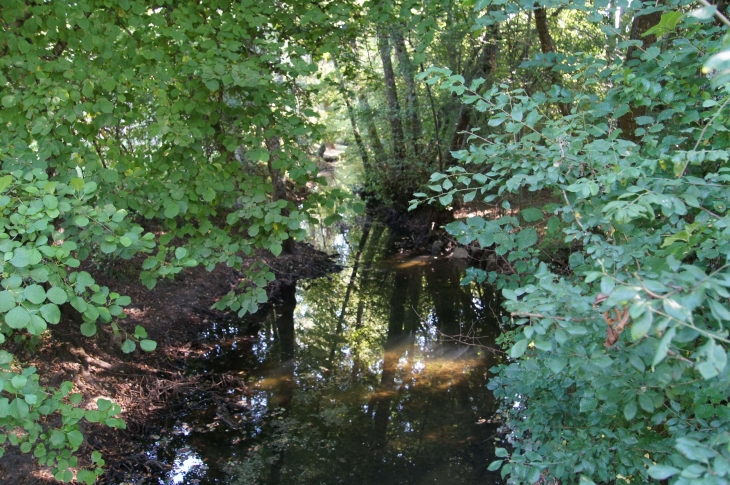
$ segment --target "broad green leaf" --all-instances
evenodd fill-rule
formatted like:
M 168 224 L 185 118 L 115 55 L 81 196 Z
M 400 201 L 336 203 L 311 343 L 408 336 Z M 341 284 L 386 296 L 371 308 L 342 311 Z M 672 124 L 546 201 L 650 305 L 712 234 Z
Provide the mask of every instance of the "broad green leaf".
M 43 303 L 46 299 L 46 292 L 40 285 L 34 284 L 29 286 L 24 289 L 23 293 L 27 300 L 35 304 Z
M 59 308 L 56 304 L 46 304 L 41 307 L 39 311 L 45 320 L 50 324 L 59 324 L 61 317 L 61 312 Z
M 97 327 L 95 323 L 91 322 L 84 322 L 80 327 L 81 332 L 84 336 L 89 337 L 94 336 L 97 332 Z
M 144 339 L 139 342 L 139 344 L 141 349 L 147 352 L 151 352 L 155 350 L 157 348 L 157 344 L 156 342 L 151 340 Z
M 510 351 L 510 357 L 516 359 L 522 356 L 525 352 L 529 343 L 528 339 L 524 339 L 515 343 L 512 347 Z
M 517 234 L 516 239 L 517 244 L 520 249 L 525 249 L 537 243 L 538 238 L 537 231 L 533 228 L 527 228 L 522 230 Z
M 665 480 L 670 477 L 681 472 L 681 470 L 674 467 L 665 465 L 658 464 L 650 467 L 647 471 L 649 476 L 657 480 Z
M 17 305 L 15 299 L 11 293 L 7 291 L 0 291 L 0 312 L 4 313 L 9 311 Z
M 134 341 L 128 339 L 126 340 L 125 340 L 121 347 L 123 352 L 125 353 L 129 353 L 134 352 L 135 348 L 136 350 L 136 345 Z
M 19 329 L 27 327 L 31 320 L 31 315 L 26 309 L 21 306 L 16 306 L 5 315 L 5 321 L 9 327 L 15 329 Z
M 17 268 L 24 268 L 31 264 L 31 255 L 29 251 L 22 247 L 17 249 L 13 252 L 13 256 L 10 260 L 10 263 Z
M 528 208 L 521 210 L 520 214 L 526 222 L 533 222 L 538 221 L 543 219 L 543 215 L 542 211 L 536 208 Z
M 60 305 L 66 303 L 67 299 L 67 294 L 62 288 L 54 286 L 50 288 L 46 294 L 47 299 L 55 304 Z
M 629 421 L 633 420 L 636 415 L 637 411 L 637 406 L 634 400 L 631 400 L 625 405 L 623 410 L 625 419 Z
M 31 320 L 27 327 L 28 332 L 33 335 L 39 335 L 44 332 L 47 328 L 46 321 L 38 315 L 31 315 Z
M 76 448 L 80 446 L 83 442 L 84 438 L 82 434 L 78 431 L 69 431 L 66 436 L 69 442 L 72 446 Z

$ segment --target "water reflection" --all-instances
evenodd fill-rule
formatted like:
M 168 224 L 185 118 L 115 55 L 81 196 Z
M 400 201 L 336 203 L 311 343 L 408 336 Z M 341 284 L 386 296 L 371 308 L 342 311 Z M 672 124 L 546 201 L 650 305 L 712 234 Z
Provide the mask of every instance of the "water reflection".
M 395 238 L 383 226 L 366 224 L 331 239 L 349 269 L 331 277 L 305 283 L 299 288 L 283 288 L 282 301 L 263 321 L 257 335 L 244 336 L 221 332 L 219 345 L 201 364 L 206 372 L 242 370 L 249 376 L 250 391 L 233 397 L 248 408 L 237 431 L 217 430 L 197 439 L 188 435 L 185 446 L 197 447 L 197 456 L 212 457 L 225 476 L 210 471 L 200 483 L 265 484 L 479 484 L 501 483 L 499 476 L 485 470 L 493 456 L 496 426 L 489 421 L 497 405 L 486 387 L 487 369 L 497 362 L 498 355 L 445 338 L 443 334 L 469 336 L 484 344 L 492 342 L 498 331 L 493 292 L 488 287 L 458 285 L 464 271 L 445 259 L 389 253 Z

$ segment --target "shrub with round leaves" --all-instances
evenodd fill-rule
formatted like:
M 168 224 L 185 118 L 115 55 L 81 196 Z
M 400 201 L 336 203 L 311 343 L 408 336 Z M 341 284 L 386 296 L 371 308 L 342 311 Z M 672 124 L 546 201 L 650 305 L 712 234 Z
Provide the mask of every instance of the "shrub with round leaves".
M 510 360 L 495 368 L 490 387 L 502 402 L 514 449 L 498 448 L 491 470 L 501 469 L 513 484 L 556 480 L 561 483 L 644 483 L 660 479 L 675 484 L 730 484 L 730 369 L 727 362 L 730 345 L 730 211 L 730 139 L 728 132 L 730 89 L 721 29 L 703 9 L 686 16 L 687 6 L 666 2 L 659 6 L 663 14 L 655 29 L 667 37 L 638 51 L 639 59 L 608 65 L 603 57 L 580 52 L 553 65 L 579 83 L 572 89 L 556 86 L 547 93 L 529 93 L 505 84 L 482 87 L 479 80 L 469 83 L 445 69 L 432 69 L 422 76 L 488 115 L 487 123 L 468 149 L 455 153 L 461 164 L 431 177 L 431 194 L 416 194 L 413 204 L 437 201 L 446 204 L 463 195 L 464 200 L 501 201 L 502 209 L 510 212 L 508 194 L 541 190 L 551 194 L 554 202 L 540 207 L 526 207 L 492 220 L 474 216 L 446 227 L 460 241 L 492 249 L 506 271 L 500 274 L 471 268 L 465 280 L 489 281 L 501 287 L 507 316 L 501 341 L 509 351 Z M 540 6 L 573 9 L 605 27 L 606 14 L 594 5 L 541 1 Z M 555 264 L 543 248 L 558 235 L 564 240 L 568 267 Z M 509 21 L 500 2 L 485 2 L 484 23 Z M 634 133 L 621 133 L 618 120 L 632 110 L 641 111 Z M 537 6 L 532 1 L 511 5 L 511 15 L 525 15 Z M 523 68 L 544 68 L 548 58 L 526 63 Z M 572 111 L 563 117 L 555 107 L 568 104 Z

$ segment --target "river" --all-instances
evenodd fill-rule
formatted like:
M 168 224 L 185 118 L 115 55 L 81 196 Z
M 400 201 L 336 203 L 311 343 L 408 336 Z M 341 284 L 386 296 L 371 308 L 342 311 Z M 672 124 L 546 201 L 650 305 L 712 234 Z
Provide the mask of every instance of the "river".
M 283 289 L 280 301 L 265 313 L 246 320 L 219 323 L 203 336 L 213 349 L 188 367 L 191 374 L 232 373 L 243 378 L 248 385 L 220 390 L 227 395 L 224 406 L 190 397 L 185 410 L 149 443 L 149 458 L 172 465 L 171 471 L 159 479 L 159 484 L 232 484 L 236 485 L 291 484 L 422 484 L 455 485 L 503 483 L 497 474 L 486 470 L 500 439 L 495 413 L 497 404 L 487 387 L 488 369 L 500 361 L 500 353 L 489 350 L 499 332 L 497 298 L 489 286 L 459 284 L 466 267 L 443 256 L 412 254 L 402 249 L 407 242 L 384 226 L 364 220 L 318 234 L 319 245 L 338 253 L 343 272 Z

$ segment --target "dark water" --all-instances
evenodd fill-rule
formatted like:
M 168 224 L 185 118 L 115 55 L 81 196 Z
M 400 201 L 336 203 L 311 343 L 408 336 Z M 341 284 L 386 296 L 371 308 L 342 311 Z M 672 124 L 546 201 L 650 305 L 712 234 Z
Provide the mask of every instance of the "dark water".
M 221 388 L 228 404 L 198 402 L 191 396 L 189 409 L 151 446 L 150 456 L 174 465 L 161 484 L 378 484 L 422 484 L 455 485 L 501 483 L 498 475 L 485 469 L 493 459 L 498 425 L 492 422 L 497 403 L 486 387 L 488 370 L 501 357 L 478 346 L 455 342 L 454 335 L 463 341 L 491 346 L 498 333 L 496 298 L 489 287 L 459 285 L 464 269 L 444 258 L 398 252 L 398 239 L 380 225 L 367 226 L 320 235 L 321 243 L 341 254 L 345 271 L 284 290 L 283 301 L 258 320 L 257 333 L 245 322 L 216 326 L 207 337 L 215 346 L 204 359 L 193 364 L 190 372 L 236 375 L 245 379 L 249 388 Z

